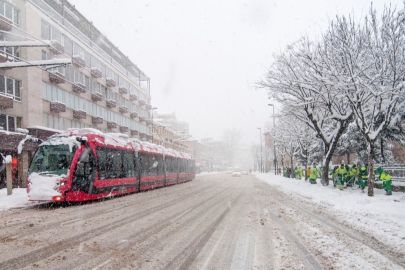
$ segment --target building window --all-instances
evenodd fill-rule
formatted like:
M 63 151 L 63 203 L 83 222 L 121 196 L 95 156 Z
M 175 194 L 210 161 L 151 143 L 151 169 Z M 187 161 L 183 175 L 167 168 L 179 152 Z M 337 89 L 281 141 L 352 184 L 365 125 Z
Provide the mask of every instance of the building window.
M 18 26 L 19 24 L 19 11 L 7 3 L 3 2 L 5 1 L 0 1 L 0 15 L 1 15 L 12 21 L 14 25 Z
M 1 114 L 0 115 L 0 129 L 6 131 L 15 132 L 16 127 L 17 128 L 21 128 L 22 117 L 17 117 Z
M 13 99 L 17 101 L 21 101 L 21 95 L 20 86 L 21 84 L 19 80 L 15 80 L 11 78 L 8 78 L 3 75 L 0 74 L 0 94 L 4 94 L 13 97 Z

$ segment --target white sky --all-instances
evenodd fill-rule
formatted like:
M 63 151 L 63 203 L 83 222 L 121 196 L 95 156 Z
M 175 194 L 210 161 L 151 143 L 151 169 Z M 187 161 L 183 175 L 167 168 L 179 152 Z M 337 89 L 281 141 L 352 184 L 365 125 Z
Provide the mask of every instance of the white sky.
M 196 138 L 213 137 L 221 140 L 224 129 L 234 127 L 242 130 L 242 141 L 248 144 L 260 142 L 258 127 L 262 128 L 272 114 L 272 108 L 267 105 L 269 101 L 265 90 L 255 90 L 255 83 L 262 78 L 272 61 L 272 54 L 281 52 L 289 44 L 297 40 L 303 35 L 308 35 L 315 40 L 327 26 L 329 18 L 333 18 L 337 14 L 354 14 L 357 19 L 367 14 L 372 1 L 360 0 L 314 0 L 310 1 L 288 0 L 153 0 L 68 0 L 85 16 L 143 71 L 151 80 L 152 105 L 162 111 L 175 111 L 179 120 L 189 122 L 191 134 Z M 403 0 L 389 1 L 373 1 L 373 5 L 380 14 L 385 4 L 391 3 L 399 9 L 403 8 Z

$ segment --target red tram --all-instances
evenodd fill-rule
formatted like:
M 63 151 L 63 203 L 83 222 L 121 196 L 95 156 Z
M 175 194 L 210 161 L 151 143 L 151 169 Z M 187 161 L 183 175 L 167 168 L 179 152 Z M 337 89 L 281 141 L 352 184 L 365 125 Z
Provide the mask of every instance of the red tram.
M 195 161 L 190 155 L 182 153 L 156 145 L 130 138 L 123 134 L 105 134 L 93 129 L 81 129 L 50 137 L 40 145 L 33 158 L 30 167 L 27 182 L 28 199 L 32 201 L 64 201 L 73 202 L 93 200 L 105 197 L 141 191 L 175 184 L 193 180 L 195 176 Z

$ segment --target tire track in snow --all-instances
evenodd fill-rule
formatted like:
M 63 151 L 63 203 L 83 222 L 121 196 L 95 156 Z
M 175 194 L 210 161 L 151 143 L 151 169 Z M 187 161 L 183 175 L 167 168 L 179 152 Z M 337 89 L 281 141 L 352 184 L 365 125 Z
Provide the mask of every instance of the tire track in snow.
M 25 267 L 32 263 L 46 259 L 59 252 L 78 245 L 83 242 L 87 241 L 96 237 L 104 234 L 116 228 L 123 226 L 136 220 L 147 216 L 151 213 L 151 209 L 146 209 L 136 215 L 134 215 L 120 219 L 121 220 L 114 221 L 107 225 L 102 225 L 96 228 L 92 228 L 88 231 L 79 234 L 69 238 L 56 242 L 47 246 L 7 260 L 0 263 L 0 269 L 15 269 Z M 154 211 L 161 210 L 168 208 L 195 195 L 195 192 L 185 197 L 177 199 L 172 201 L 172 205 L 165 202 L 156 207 L 152 207 Z M 227 189 L 224 189 L 217 194 L 219 194 Z

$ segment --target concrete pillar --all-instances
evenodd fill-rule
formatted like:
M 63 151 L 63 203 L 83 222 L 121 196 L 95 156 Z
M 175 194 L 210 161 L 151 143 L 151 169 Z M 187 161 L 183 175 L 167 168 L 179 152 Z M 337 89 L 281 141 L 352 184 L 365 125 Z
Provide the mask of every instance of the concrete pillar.
M 12 195 L 12 170 L 11 163 L 7 163 L 6 166 L 6 173 L 7 189 L 7 195 Z

